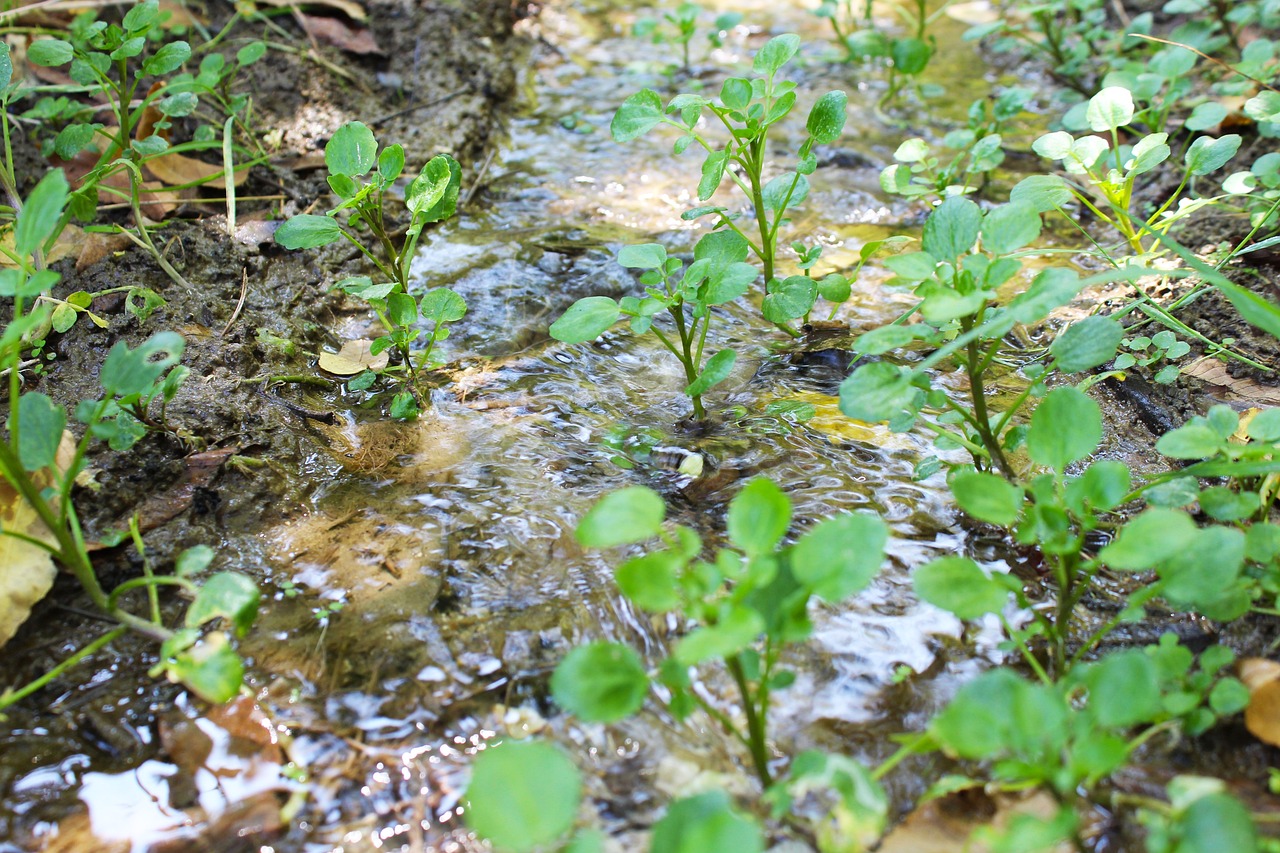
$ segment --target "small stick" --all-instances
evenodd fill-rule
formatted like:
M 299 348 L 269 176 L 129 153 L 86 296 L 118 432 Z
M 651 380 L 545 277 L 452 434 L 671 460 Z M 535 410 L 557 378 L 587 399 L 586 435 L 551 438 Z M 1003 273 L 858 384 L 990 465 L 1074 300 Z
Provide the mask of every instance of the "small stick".
M 461 206 L 465 208 L 469 206 L 472 199 L 481 186 L 482 181 L 488 170 L 497 152 L 497 147 L 491 148 L 481 168 L 477 173 L 472 185 L 466 195 Z
M 1207 54 L 1192 46 L 1178 42 L 1144 34 L 1130 33 L 1129 36 L 1149 41 L 1178 47 L 1188 50 L 1201 57 L 1210 61 L 1271 91 L 1276 92 L 1280 91 L 1273 86 L 1236 68 L 1225 62 Z
M 376 118 L 366 123 L 371 127 L 376 127 L 392 119 L 420 110 L 443 104 L 455 98 L 468 93 L 471 89 L 462 89 L 426 102 L 410 106 L 394 112 Z
M 247 291 L 247 268 L 242 268 L 242 284 L 239 299 L 234 311 L 220 335 L 225 336 L 236 320 L 239 316 L 245 302 Z

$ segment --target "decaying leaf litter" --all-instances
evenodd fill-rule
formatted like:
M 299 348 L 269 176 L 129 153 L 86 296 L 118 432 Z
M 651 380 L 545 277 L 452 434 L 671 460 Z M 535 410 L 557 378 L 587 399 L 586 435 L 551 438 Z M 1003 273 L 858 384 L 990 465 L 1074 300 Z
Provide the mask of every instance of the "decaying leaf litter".
M 849 610 L 826 613 L 791 702 L 780 709 L 799 741 L 882 758 L 910 716 L 930 713 L 996 652 L 991 641 L 910 597 L 904 568 L 964 547 L 994 565 L 1018 565 L 1021 556 L 969 532 L 935 490 L 910 478 L 923 442 L 792 424 L 766 408 L 781 399 L 831 409 L 842 373 L 815 355 L 781 359 L 766 347 L 759 321 L 734 310 L 724 336 L 750 355 L 726 386 L 736 427 L 693 438 L 675 426 L 678 376 L 653 353 L 611 336 L 593 353 L 546 343 L 545 327 L 577 297 L 631 286 L 611 261 L 614 248 L 637 231 L 681 238 L 684 176 L 650 174 L 643 159 L 623 160 L 602 129 L 620 95 L 661 78 L 593 16 L 625 22 L 626 12 L 551 7 L 516 37 L 511 9 L 419 9 L 385 4 L 362 20 L 387 57 L 415 56 L 410 80 L 403 63 L 320 53 L 356 80 L 274 54 L 258 82 L 264 126 L 279 127 L 296 171 L 255 170 L 249 181 L 301 210 L 327 190 L 314 173 L 316 148 L 346 119 L 388 116 L 378 135 L 405 145 L 414 163 L 446 149 L 459 158 L 475 192 L 461 219 L 430 234 L 415 273 L 464 292 L 474 308 L 449 348 L 457 384 L 432 394 L 433 411 L 417 423 L 388 422 L 339 388 L 334 352 L 362 365 L 371 318 L 327 290 L 334 279 L 364 270 L 353 251 L 300 256 L 280 252 L 243 212 L 234 243 L 217 213 L 179 207 L 194 218 L 161 232 L 196 289 L 183 295 L 138 251 L 109 256 L 79 272 L 72 289 L 95 290 L 128 277 L 166 296 L 161 322 L 186 336 L 195 393 L 175 400 L 171 415 L 211 447 L 231 451 L 210 474 L 192 474 L 191 449 L 172 437 L 148 438 L 141 458 L 95 460 L 92 524 L 104 529 L 127 517 L 145 494 L 180 508 L 148 534 L 148 547 L 162 555 L 199 542 L 217 542 L 221 559 L 256 574 L 274 597 L 248 650 L 259 709 L 286 738 L 230 748 L 260 757 L 245 779 L 273 778 L 210 804 L 208 770 L 231 765 L 183 763 L 192 746 L 174 731 L 196 727 L 220 744 L 228 721 L 141 677 L 71 682 L 47 712 L 11 713 L 6 745 L 4 834 L 45 844 L 48 826 L 101 833 L 102 783 L 137 778 L 139 803 L 164 786 L 169 804 L 145 844 L 219 846 L 247 827 L 280 850 L 320 841 L 364 850 L 389 827 L 408 826 L 402 842 L 443 843 L 473 844 L 451 827 L 470 754 L 496 730 L 535 730 L 612 756 L 588 782 L 593 797 L 617 809 L 604 824 L 624 850 L 655 814 L 654 791 L 670 796 L 726 778 L 736 759 L 709 731 L 666 732 L 643 718 L 609 732 L 543 715 L 549 669 L 577 642 L 602 635 L 660 648 L 673 640 L 672 626 L 651 624 L 613 596 L 606 562 L 584 556 L 569 533 L 595 497 L 637 475 L 668 489 L 689 524 L 720 511 L 741 480 L 764 470 L 785 484 L 802 518 L 835 506 L 875 507 L 895 526 L 894 569 Z M 876 124 L 836 149 L 812 207 L 838 215 L 805 224 L 828 235 L 836 261 L 867 240 L 918 225 L 919 208 L 879 197 L 875 176 L 903 133 Z M 86 617 L 49 602 L 9 649 L 30 674 L 46 667 L 69 623 Z M 54 373 L 70 399 L 108 345 L 83 323 L 58 343 Z M 879 290 L 874 269 L 847 314 L 855 328 L 893 319 L 896 295 Z M 1210 754 L 1177 757 L 1209 765 L 1238 764 L 1241 777 L 1266 756 L 1244 738 Z M 93 308 L 113 336 L 145 336 L 115 295 Z M 743 53 L 769 33 L 812 26 L 756 9 L 765 32 L 738 32 Z M 1144 436 L 1125 425 L 1104 452 L 1142 457 Z M 848 86 L 844 70 L 813 63 L 805 83 Z M 706 472 L 691 483 L 673 447 L 702 457 Z M 533 58 L 519 99 L 509 53 Z M 891 677 L 899 663 L 926 677 L 903 687 Z M 939 769 L 922 765 L 920 787 L 893 792 L 906 803 Z M 118 661 L 145 655 L 142 645 L 121 641 Z M 131 553 L 111 552 L 121 574 L 136 569 Z M 264 802 L 289 805 L 298 822 L 282 821 Z M 278 384 L 260 378 L 302 372 L 306 382 Z M 288 760 L 309 774 L 305 800 Z M 299 26 L 320 42 L 322 31 L 299 14 Z M 949 61 L 973 64 L 963 45 Z M 60 775 L 30 771 L 62 762 Z M 1264 651 L 1262 636 L 1239 643 Z

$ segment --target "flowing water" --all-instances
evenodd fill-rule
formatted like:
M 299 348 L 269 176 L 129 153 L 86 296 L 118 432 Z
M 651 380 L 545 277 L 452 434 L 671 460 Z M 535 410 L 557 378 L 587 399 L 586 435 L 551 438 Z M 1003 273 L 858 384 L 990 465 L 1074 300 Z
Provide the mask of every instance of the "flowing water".
M 780 755 L 815 745 L 873 762 L 893 751 L 890 735 L 920 727 L 963 682 L 995 657 L 996 630 L 965 634 L 957 620 L 914 600 L 907 569 L 942 554 L 968 552 L 999 571 L 1008 569 L 999 551 L 968 539 L 948 501 L 941 475 L 913 481 L 916 460 L 933 452 L 927 437 L 852 424 L 839 415 L 834 394 L 848 367 L 838 352 L 801 354 L 746 305 L 719 311 L 709 352 L 730 345 L 739 353 L 733 376 L 707 397 L 714 424 L 693 433 L 680 368 L 654 341 L 616 328 L 591 345 L 567 346 L 548 340 L 545 327 L 579 296 L 635 292 L 632 277 L 611 261 L 619 245 L 662 239 L 673 252 L 689 252 L 700 231 L 679 214 L 694 204 L 700 159 L 670 156 L 671 137 L 660 132 L 624 146 L 610 141 L 607 122 L 617 104 L 644 85 L 675 94 L 661 69 L 679 51 L 628 37 L 636 11 L 591 1 L 547 7 L 534 24 L 521 107 L 464 212 L 427 239 L 414 270 L 424 286 L 451 285 L 471 308 L 445 346 L 457 369 L 417 424 L 392 423 L 359 408 L 333 428 L 299 425 L 299 499 L 282 526 L 226 542 L 221 553 L 261 577 L 268 599 L 246 648 L 260 708 L 203 717 L 184 705 L 170 712 L 158 733 L 133 731 L 141 743 L 196 744 L 204 760 L 184 768 L 153 758 L 105 773 L 68 747 L 56 766 L 38 758 L 15 784 L 12 821 L 38 834 L 42 804 L 81 800 L 102 850 L 260 849 L 254 839 L 232 842 L 244 827 L 271 824 L 254 805 L 299 789 L 297 822 L 263 851 L 468 850 L 480 846 L 457 824 L 469 757 L 505 731 L 535 731 L 564 743 L 582 762 L 599 819 L 620 849 L 631 850 L 669 796 L 713 783 L 749 791 L 742 753 L 705 719 L 675 724 L 656 708 L 609 730 L 553 716 L 546 678 L 567 649 L 594 639 L 620 639 L 655 657 L 685 628 L 678 621 L 645 618 L 620 599 L 610 576 L 619 554 L 586 553 L 573 541 L 573 525 L 602 494 L 629 484 L 647 484 L 665 493 L 671 516 L 717 544 L 727 503 L 748 477 L 765 473 L 787 490 L 799 528 L 840 510 L 872 510 L 892 525 L 891 557 L 874 585 L 847 604 L 817 608 L 815 637 L 792 657 L 799 681 L 778 695 L 773 723 Z M 744 63 L 769 34 L 800 31 L 807 45 L 790 72 L 803 93 L 789 128 L 799 134 L 808 105 L 829 88 L 849 90 L 851 119 L 844 139 L 820 153 L 811 194 L 787 233 L 824 244 L 821 271 L 851 267 L 865 241 L 918 230 L 923 208 L 881 194 L 877 176 L 903 138 L 963 117 L 965 107 L 993 83 L 959 23 L 943 17 L 934 28 L 940 50 L 927 75 L 950 91 L 928 107 L 908 104 L 900 127 L 876 118 L 881 74 L 836 63 L 825 24 L 801 8 L 751 0 L 721 50 L 694 43 L 695 76 L 681 84 L 717 91 L 723 70 Z M 888 275 L 872 263 L 851 300 L 836 313 L 856 332 L 893 319 L 910 301 L 882 286 Z M 923 768 L 893 776 L 899 803 L 930 782 Z M 817 417 L 797 424 L 778 401 L 809 402 Z M 712 673 L 704 689 L 730 703 L 729 686 Z M 696 479 L 677 470 L 694 453 L 704 465 Z

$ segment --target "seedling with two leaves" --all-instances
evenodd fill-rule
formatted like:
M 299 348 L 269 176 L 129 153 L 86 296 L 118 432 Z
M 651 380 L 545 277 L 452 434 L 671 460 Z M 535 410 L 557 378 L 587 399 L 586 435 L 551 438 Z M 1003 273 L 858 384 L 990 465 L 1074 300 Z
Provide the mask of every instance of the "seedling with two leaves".
M 411 419 L 420 413 L 417 386 L 421 373 L 440 366 L 434 346 L 449 335 L 448 325 L 464 317 L 467 308 L 463 298 L 449 288 L 433 288 L 417 299 L 411 292 L 410 268 L 424 226 L 450 218 L 456 210 L 460 181 L 460 166 L 447 153 L 433 157 L 405 190 L 404 202 L 410 217 L 402 237 L 385 213 L 385 205 L 405 167 L 404 149 L 398 143 L 379 150 L 373 132 L 362 122 L 349 122 L 336 131 L 324 148 L 329 185 L 342 202 L 324 215 L 302 214 L 290 218 L 277 229 L 275 241 L 289 249 L 310 249 L 345 240 L 354 245 L 379 270 L 381 281 L 365 275 L 339 281 L 335 288 L 369 303 L 387 333 L 372 341 L 373 356 L 391 349 L 400 357 L 397 369 L 405 374 L 404 387 L 392 399 L 391 416 Z M 348 387 L 358 391 L 370 387 L 377 377 L 367 370 L 349 382 Z M 433 323 L 424 348 L 415 352 L 413 344 L 424 335 L 420 321 Z M 351 214 L 344 225 L 338 216 L 347 210 Z

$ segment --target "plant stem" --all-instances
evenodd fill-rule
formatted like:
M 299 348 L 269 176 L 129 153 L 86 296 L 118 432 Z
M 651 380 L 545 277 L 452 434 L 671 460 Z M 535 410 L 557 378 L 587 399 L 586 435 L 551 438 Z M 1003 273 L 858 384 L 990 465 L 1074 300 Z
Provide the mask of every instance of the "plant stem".
M 724 660 L 738 687 L 748 727 L 749 746 L 755 771 L 763 786 L 767 788 L 774 782 L 769 768 L 764 715 L 758 713 L 739 655 L 734 655 Z
M 0 696 L 0 710 L 10 706 L 25 698 L 45 686 L 83 660 L 106 646 L 125 633 L 128 629 L 122 626 L 114 629 L 96 639 L 56 665 L 43 675 L 15 691 Z

